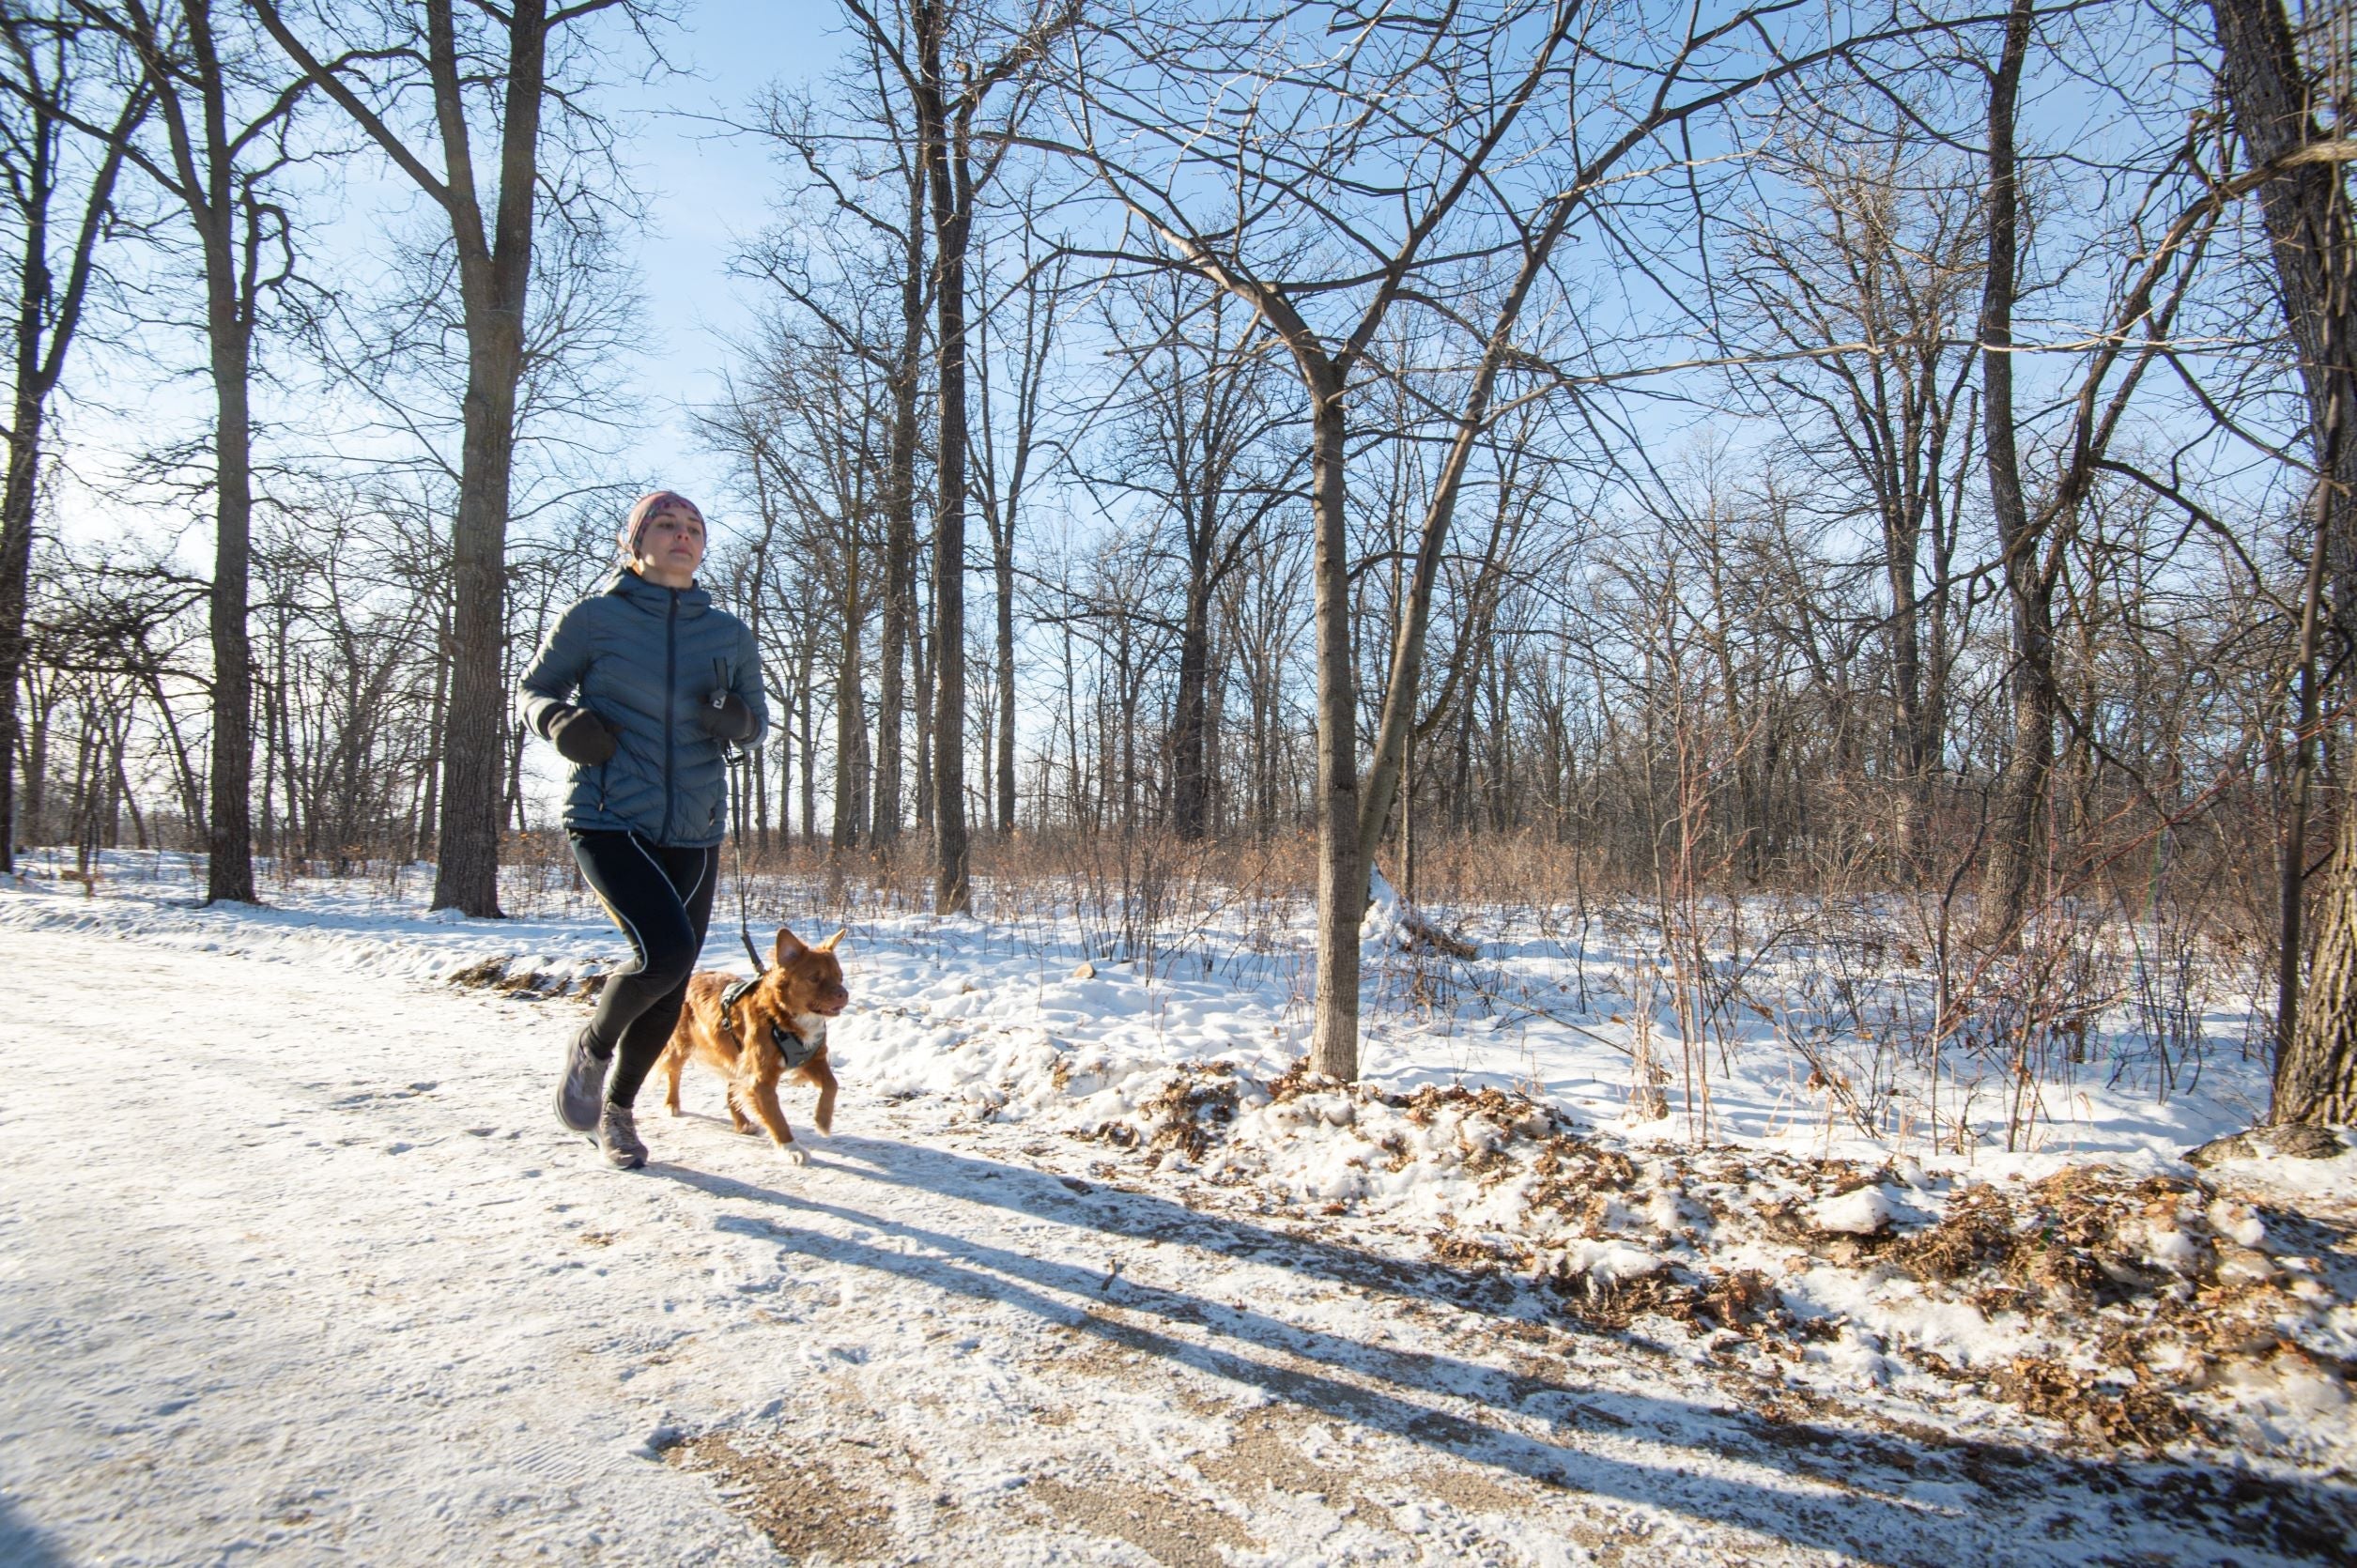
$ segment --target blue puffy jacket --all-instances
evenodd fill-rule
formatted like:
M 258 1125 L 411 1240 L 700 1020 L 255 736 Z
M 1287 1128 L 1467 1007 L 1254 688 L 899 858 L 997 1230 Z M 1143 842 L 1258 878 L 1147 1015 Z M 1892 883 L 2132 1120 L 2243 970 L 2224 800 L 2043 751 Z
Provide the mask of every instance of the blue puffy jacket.
M 756 725 L 745 746 L 757 746 L 768 721 L 755 639 L 744 623 L 714 606 L 701 587 L 670 590 L 622 568 L 603 592 L 576 603 L 560 619 L 517 684 L 518 715 L 545 739 L 549 720 L 567 703 L 596 714 L 618 737 L 615 756 L 600 765 L 574 765 L 562 820 L 567 829 L 632 831 L 657 844 L 700 848 L 724 838 L 726 785 L 722 743 L 705 732 L 698 719 L 715 687 L 724 687 L 743 699 Z

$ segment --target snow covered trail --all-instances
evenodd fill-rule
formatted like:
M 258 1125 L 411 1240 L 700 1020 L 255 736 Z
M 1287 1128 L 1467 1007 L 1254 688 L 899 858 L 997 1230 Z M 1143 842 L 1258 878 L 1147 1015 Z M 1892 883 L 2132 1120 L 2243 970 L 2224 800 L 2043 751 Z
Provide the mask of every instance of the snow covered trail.
M 14 992 L 0 1107 L 0 1560 L 10 1563 L 898 1561 L 1218 1563 L 1327 1561 L 2253 1561 L 2345 1544 L 2349 1493 L 2178 1464 L 2087 1464 L 1794 1403 L 1635 1340 L 1544 1321 L 1516 1286 L 1385 1256 L 1292 1222 L 1199 1212 L 1171 1194 L 1121 1191 L 1088 1163 L 1101 1148 L 961 1117 L 943 1097 L 870 1099 L 847 1063 L 840 1132 L 794 1170 L 727 1130 L 713 1080 L 691 1079 L 688 1118 L 641 1117 L 656 1163 L 624 1176 L 554 1128 L 546 1100 L 573 1010 L 343 971 L 143 946 L 87 933 L 17 930 L 0 938 Z

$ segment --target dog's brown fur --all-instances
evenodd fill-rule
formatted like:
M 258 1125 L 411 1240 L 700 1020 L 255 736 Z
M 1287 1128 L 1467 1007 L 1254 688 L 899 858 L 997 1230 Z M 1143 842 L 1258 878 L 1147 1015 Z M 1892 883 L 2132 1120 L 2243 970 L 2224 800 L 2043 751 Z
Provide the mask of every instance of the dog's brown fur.
M 686 1002 L 659 1062 L 666 1078 L 665 1110 L 678 1116 L 680 1079 L 690 1057 L 717 1072 L 726 1081 L 728 1111 L 738 1133 L 755 1130 L 747 1112 L 768 1134 L 780 1156 L 797 1164 L 804 1161 L 776 1096 L 785 1062 L 770 1033 L 773 1024 L 808 1041 L 813 1029 L 819 1034 L 818 1050 L 793 1075 L 820 1090 L 813 1118 L 821 1132 L 830 1132 L 838 1085 L 827 1058 L 824 1036 L 827 1021 L 842 1012 L 849 997 L 835 950 L 843 930 L 815 945 L 806 945 L 782 926 L 777 935 L 773 963 L 732 1009 L 732 1028 L 722 1029 L 721 998 L 737 975 L 703 971 L 691 977 Z

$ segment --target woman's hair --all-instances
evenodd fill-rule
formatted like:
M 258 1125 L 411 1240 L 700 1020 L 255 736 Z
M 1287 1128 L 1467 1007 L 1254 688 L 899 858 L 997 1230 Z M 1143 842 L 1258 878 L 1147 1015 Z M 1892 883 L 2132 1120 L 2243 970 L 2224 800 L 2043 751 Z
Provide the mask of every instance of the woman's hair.
M 635 558 L 646 525 L 655 515 L 665 510 L 679 509 L 693 515 L 701 524 L 704 515 L 694 502 L 677 492 L 666 489 L 656 489 L 639 498 L 630 507 L 621 537 L 624 560 Z

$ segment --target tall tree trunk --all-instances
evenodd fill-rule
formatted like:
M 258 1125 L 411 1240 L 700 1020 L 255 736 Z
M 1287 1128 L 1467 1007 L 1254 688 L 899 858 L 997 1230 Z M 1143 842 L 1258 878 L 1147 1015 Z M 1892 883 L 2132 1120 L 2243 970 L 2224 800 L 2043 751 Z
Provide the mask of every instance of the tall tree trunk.
M 2329 580 L 2334 619 L 2344 638 L 2357 610 L 2349 567 L 2357 545 L 2357 442 L 2347 426 L 2357 411 L 2357 320 L 2352 320 L 2351 272 L 2357 266 L 2357 243 L 2340 164 L 2299 161 L 2303 149 L 2327 140 L 2318 123 L 2288 16 L 2280 0 L 2211 0 L 2219 34 L 2225 87 L 2252 169 L 2275 171 L 2257 187 L 2286 319 L 2306 396 L 2318 474 L 2310 573 L 2300 658 L 2291 809 L 2283 857 L 2279 952 L 2278 1048 L 2271 1118 L 2279 1122 L 2344 1122 L 2357 1118 L 2357 801 L 2343 800 L 2341 830 L 2329 866 L 2304 1006 L 2300 986 L 2306 800 L 2318 736 L 2318 601 Z
M 27 651 L 24 630 L 46 403 L 60 380 L 74 338 L 128 141 L 153 101 L 145 79 L 129 91 L 85 192 L 61 288 L 52 259 L 53 214 L 61 172 L 57 161 L 70 104 L 65 41 L 43 34 L 40 20 L 13 6 L 0 18 L 17 64 L 27 71 L 17 85 L 27 125 L 18 146 L 24 158 L 5 185 L 21 241 L 5 481 L 0 486 L 0 873 L 12 872 L 20 831 L 16 780 L 23 736 L 18 703 Z M 42 83 L 37 72 L 44 57 L 56 62 L 57 77 Z M 27 801 L 38 801 L 39 782 L 27 776 Z
M 846 588 L 841 607 L 836 676 L 836 796 L 830 845 L 839 851 L 856 848 L 867 821 L 867 770 L 864 757 L 865 706 L 862 675 L 861 623 L 865 608 L 859 602 L 855 532 L 847 530 L 845 551 Z
M 812 688 L 816 652 L 816 638 L 804 640 L 800 658 L 796 727 L 800 737 L 803 764 L 801 776 L 802 840 L 807 844 L 815 842 L 815 790 L 813 698 Z M 780 814 L 782 826 L 788 814 L 788 807 L 781 791 Z M 864 726 L 860 732 L 862 769 L 865 773 L 864 744 Z
M 934 639 L 926 633 L 932 616 L 931 601 L 918 597 L 911 618 L 910 655 L 911 710 L 915 718 L 914 748 L 914 821 L 919 832 L 931 832 L 933 821 L 932 759 Z
M 1892 748 L 1901 780 L 1893 871 L 1903 879 L 1912 880 L 1929 811 L 1929 787 L 1933 758 L 1925 703 L 1916 581 L 1920 528 L 1903 499 L 1895 506 L 1886 506 L 1884 530 L 1886 581 L 1892 607 L 1889 638 L 1895 706 Z
M 190 126 L 176 100 L 172 118 L 184 199 L 198 232 L 206 288 L 206 329 L 216 410 L 214 432 L 216 546 L 209 598 L 209 633 L 213 666 L 207 888 L 208 900 L 254 901 L 255 890 L 252 863 L 252 663 L 248 618 L 252 502 L 250 380 L 261 219 L 254 192 L 241 185 L 228 118 L 228 82 L 217 53 L 208 7 L 184 6 L 202 123 Z M 240 216 L 247 231 L 240 246 Z
M 1200 840 L 1208 831 L 1209 783 L 1208 776 L 1207 689 L 1209 676 L 1209 564 L 1207 555 L 1214 522 L 1208 516 L 1195 531 L 1190 556 L 1172 729 L 1172 826 L 1180 838 Z M 1208 495 L 1195 499 L 1206 513 L 1214 513 L 1218 504 L 1216 496 Z
M 452 631 L 450 596 L 446 590 L 439 592 L 434 650 L 434 677 L 429 704 L 426 734 L 428 749 L 422 762 L 423 792 L 412 853 L 423 860 L 439 838 L 441 737 L 444 733 L 449 692 Z
M 1337 376 L 1312 379 L 1314 567 L 1317 667 L 1317 754 L 1318 858 L 1316 991 L 1311 1065 L 1316 1071 L 1347 1081 L 1358 1077 L 1359 934 L 1367 901 L 1367 863 L 1361 853 L 1361 803 L 1356 761 L 1356 681 L 1350 633 L 1350 591 L 1347 498 L 1345 388 Z
M 2357 940 L 2350 933 L 2357 930 L 2357 810 L 2344 803 L 2334 853 L 2318 911 L 2318 933 L 2302 1009 L 2288 1045 L 2279 1051 L 2273 1076 L 2271 1121 L 2347 1124 L 2357 1122 Z
M 482 224 L 468 142 L 451 0 L 427 0 L 437 115 L 440 125 L 449 190 L 458 202 L 454 225 L 468 350 L 468 380 L 463 395 L 461 479 L 454 538 L 453 673 L 444 736 L 439 863 L 431 904 L 478 917 L 498 917 L 499 782 L 506 737 L 505 550 L 531 252 L 547 34 L 547 0 L 516 0 L 505 18 L 508 46 L 497 203 L 490 233 Z
M 2011 615 L 2011 665 L 2008 678 L 2012 712 L 2011 751 L 1995 787 L 1979 930 L 1984 944 L 2009 940 L 2017 932 L 2041 855 L 2042 806 L 2052 767 L 2055 712 L 2051 672 L 2052 599 L 2026 500 L 2018 457 L 2012 389 L 2012 307 L 2017 285 L 2019 194 L 2014 138 L 2018 93 L 2034 13 L 2031 0 L 2013 0 L 1990 95 L 1987 212 L 1988 248 L 1980 321 L 1986 463 Z
M 753 788 L 754 832 L 757 860 L 766 862 L 771 853 L 770 776 L 766 768 L 768 746 L 766 743 L 753 747 L 746 774 Z M 777 727 L 780 796 L 781 802 L 785 779 L 790 778 L 793 765 L 793 735 L 791 728 L 781 722 Z M 780 712 L 789 711 L 785 694 L 781 693 Z
M 970 896 L 963 770 L 965 709 L 963 592 L 967 442 L 965 273 L 973 199 L 966 120 L 950 120 L 943 62 L 947 0 L 914 7 L 920 55 L 916 99 L 934 238 L 938 421 L 935 457 L 937 484 L 933 528 L 933 717 L 931 725 L 936 914 L 948 915 L 966 912 Z
M 0 872 L 13 872 L 15 849 L 35 813 L 40 785 L 28 765 L 25 791 L 28 811 L 20 819 L 16 782 L 20 757 L 25 748 L 18 701 L 27 653 L 24 626 L 29 595 L 29 574 L 42 423 L 42 397 L 28 395 L 23 370 L 25 341 L 21 324 L 18 344 L 19 373 L 8 445 L 5 492 L 0 494 Z
M 1557 197 L 1529 238 L 1515 284 L 1500 307 L 1419 529 L 1417 554 L 1399 612 L 1357 838 L 1360 863 L 1370 870 L 1399 789 L 1417 706 L 1435 587 L 1457 498 L 1480 437 L 1488 427 L 1496 380 L 1510 355 L 1519 314 L 1579 205 L 1576 196 Z M 1485 590 L 1499 537 L 1495 530 L 1482 573 Z M 1500 518 L 1503 525 L 1505 494 L 1502 485 Z
M 996 831 L 1003 839 L 1015 832 L 1017 799 L 1015 725 L 1016 720 L 1013 545 L 1014 520 L 1011 499 L 1004 523 L 994 539 L 994 561 L 996 623 L 997 734 L 996 739 Z
M 321 92 L 336 101 L 444 213 L 453 236 L 469 360 L 463 401 L 459 494 L 453 531 L 452 672 L 441 742 L 439 857 L 432 904 L 479 917 L 497 917 L 500 784 L 507 735 L 504 557 L 533 233 L 550 15 L 548 0 L 521 0 L 483 11 L 505 38 L 506 58 L 496 73 L 501 93 L 496 206 L 487 227 L 475 166 L 467 91 L 476 66 L 460 57 L 451 0 L 425 0 L 425 69 L 442 167 L 435 170 L 293 34 L 274 0 L 247 0 L 257 19 Z M 557 14 L 564 21 L 592 8 L 576 7 Z M 412 47 L 393 53 L 414 59 Z
M 916 604 L 916 470 L 918 437 L 918 402 L 926 280 L 924 181 L 921 169 L 910 180 L 902 268 L 900 352 L 891 380 L 892 422 L 886 490 L 886 515 L 884 600 L 879 652 L 879 697 L 872 787 L 872 840 L 886 851 L 901 834 L 904 761 L 903 716 L 909 698 L 904 670 L 912 653 Z
M 216 545 L 209 604 L 213 672 L 208 847 L 207 900 L 254 901 L 255 891 L 252 864 L 252 673 L 248 612 L 252 512 L 249 392 L 250 340 L 237 317 L 234 285 L 226 279 L 208 290 L 211 368 L 216 398 Z

